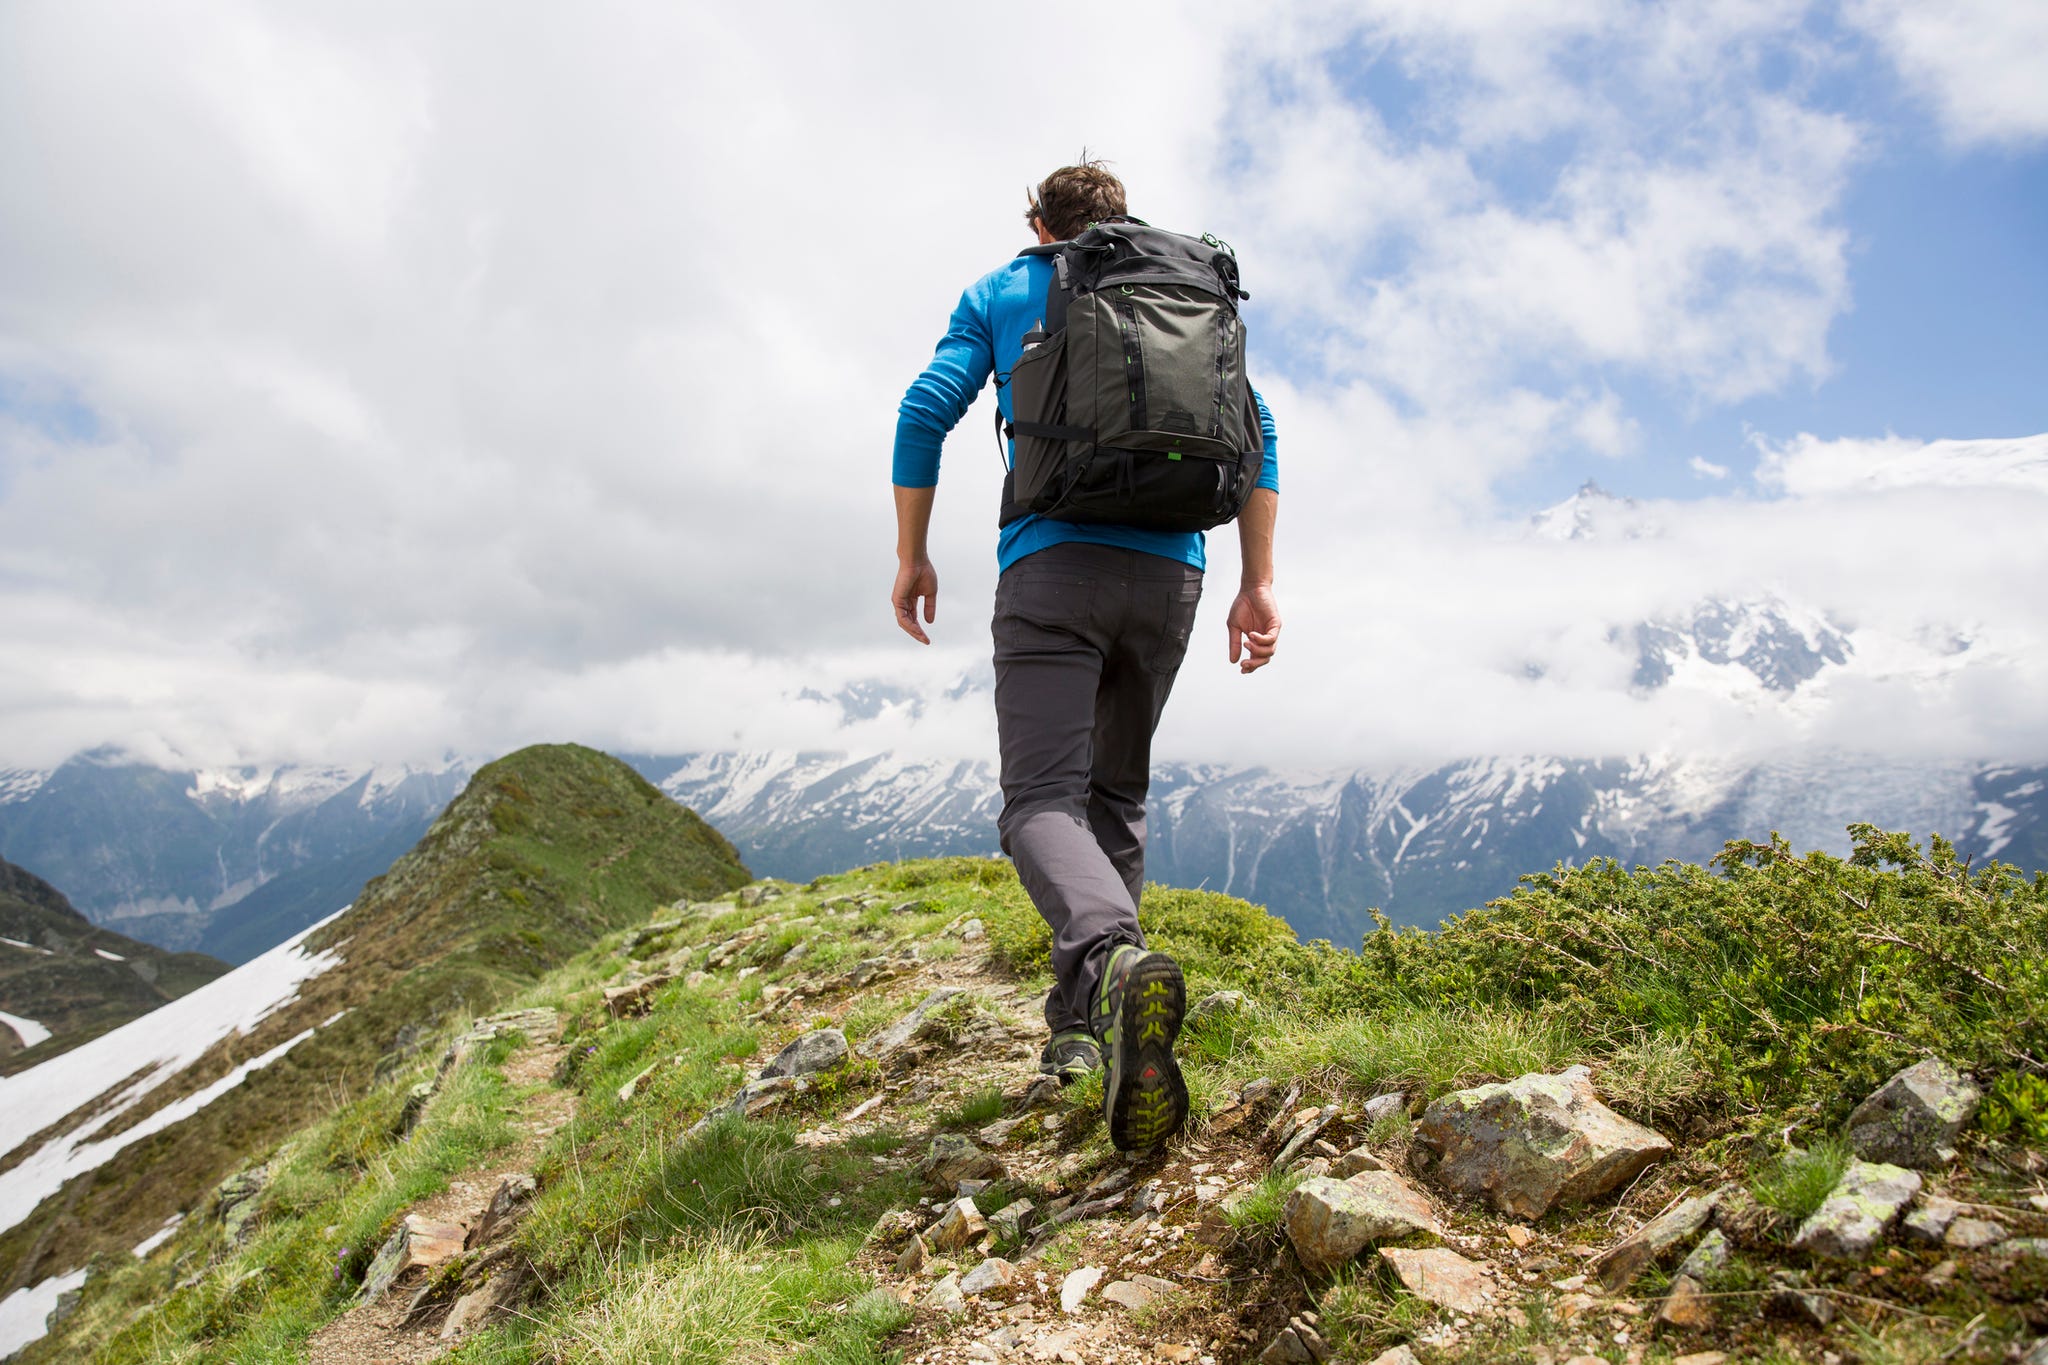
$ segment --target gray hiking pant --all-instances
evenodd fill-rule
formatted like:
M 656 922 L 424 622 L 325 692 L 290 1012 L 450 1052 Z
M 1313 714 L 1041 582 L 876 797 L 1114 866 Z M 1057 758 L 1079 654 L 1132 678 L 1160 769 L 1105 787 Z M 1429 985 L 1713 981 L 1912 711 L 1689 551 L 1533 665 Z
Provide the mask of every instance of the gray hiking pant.
M 1004 807 L 998 823 L 1002 849 L 1013 858 L 1024 888 L 1051 929 L 1055 986 L 1044 1007 L 1052 1032 L 1083 1028 L 1109 952 L 1119 943 L 1143 944 L 1136 913 L 1142 888 L 1151 741 L 1188 644 L 1203 581 L 1199 569 L 1160 556 L 1114 547 L 1068 542 L 1049 547 L 1013 564 L 998 580 L 993 627 L 996 700 Z

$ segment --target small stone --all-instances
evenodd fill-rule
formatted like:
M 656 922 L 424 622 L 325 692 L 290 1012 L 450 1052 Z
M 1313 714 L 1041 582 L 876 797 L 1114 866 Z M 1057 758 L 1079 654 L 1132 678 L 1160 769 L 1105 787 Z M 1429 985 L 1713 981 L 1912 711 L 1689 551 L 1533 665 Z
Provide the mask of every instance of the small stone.
M 1940 1245 L 1950 1226 L 1962 1212 L 1962 1204 L 1935 1195 L 1924 1198 L 1901 1219 L 1901 1229 L 1910 1240 L 1929 1245 Z
M 1060 1302 L 1062 1311 L 1070 1315 L 1077 1314 L 1084 1300 L 1106 1273 L 1102 1267 L 1083 1267 L 1068 1274 L 1062 1281 L 1060 1292 Z
M 1245 1003 L 1244 992 L 1236 990 L 1224 990 L 1211 993 L 1198 1000 L 1187 1012 L 1186 1023 L 1192 1025 L 1207 1023 L 1242 1011 Z
M 1780 1272 L 1772 1277 L 1770 1295 L 1766 1302 L 1767 1311 L 1818 1327 L 1824 1327 L 1830 1324 L 1835 1314 L 1833 1302 L 1824 1295 L 1814 1293 L 1806 1287 L 1804 1276 L 1796 1272 Z
M 1507 1238 L 1512 1245 L 1518 1249 L 1525 1249 L 1533 1243 L 1534 1235 L 1524 1226 L 1518 1223 L 1506 1225 L 1504 1232 Z
M 1375 1357 L 1369 1365 L 1421 1365 L 1409 1346 L 1402 1344 L 1389 1349 Z
M 1256 1105 L 1272 1094 L 1276 1088 L 1276 1083 L 1269 1078 L 1259 1077 L 1248 1083 L 1241 1089 L 1238 1099 L 1239 1105 L 1249 1108 Z
M 1179 1365 L 1195 1361 L 1200 1353 L 1197 1348 L 1183 1344 L 1171 1343 L 1158 1343 L 1153 1348 L 1154 1359 Z
M 1657 1319 L 1660 1324 L 1685 1330 L 1701 1331 L 1713 1326 L 1714 1316 L 1712 1304 L 1699 1281 L 1687 1275 L 1680 1275 L 1673 1281 L 1669 1291 L 1658 1307 Z
M 367 1302 L 381 1296 L 398 1277 L 410 1268 L 439 1266 L 461 1256 L 467 1231 L 459 1224 L 444 1222 L 416 1214 L 407 1214 L 379 1252 L 366 1275 L 361 1298 Z
M 1947 1248 L 1964 1251 L 1979 1250 L 1996 1245 L 2007 1238 L 2007 1230 L 1994 1221 L 1960 1216 L 1950 1224 L 1943 1240 Z
M 1924 1275 L 1924 1281 L 1929 1287 L 1940 1288 L 1946 1286 L 1959 1270 L 1959 1264 L 1954 1259 L 1945 1259 Z
M 617 1093 L 617 1098 L 620 1103 L 629 1103 L 636 1095 L 641 1085 L 652 1076 L 658 1064 L 651 1064 L 622 1085 Z
M 1290 1327 L 1281 1332 L 1257 1358 L 1261 1365 L 1307 1365 L 1315 1360 L 1313 1355 L 1294 1329 Z
M 1920 1190 L 1921 1176 L 1897 1165 L 1853 1160 L 1835 1189 L 1816 1212 L 1801 1226 L 1792 1247 L 1829 1259 L 1854 1260 L 1866 1258 L 1887 1227 Z
M 1379 1256 L 1391 1265 L 1403 1285 L 1416 1296 L 1458 1313 L 1479 1314 L 1490 1308 L 1492 1293 L 1478 1266 L 1451 1249 L 1442 1247 L 1415 1250 L 1382 1246 Z
M 1728 1358 L 1725 1352 L 1708 1350 L 1684 1355 L 1675 1358 L 1671 1365 L 1724 1365 Z
M 1331 1164 L 1330 1173 L 1334 1178 L 1343 1179 L 1363 1171 L 1384 1171 L 1389 1169 L 1384 1162 L 1368 1149 L 1361 1145 L 1343 1153 Z
M 982 1236 L 987 1230 L 986 1222 L 971 1199 L 958 1199 L 947 1205 L 944 1213 L 927 1234 L 933 1248 L 942 1252 L 950 1252 L 962 1249 Z
M 473 1250 L 485 1246 L 510 1232 L 522 1218 L 537 1191 L 537 1180 L 529 1173 L 513 1173 L 503 1178 L 481 1211 L 465 1240 L 465 1248 Z
M 1368 1125 L 1372 1125 L 1406 1111 L 1406 1096 L 1398 1090 L 1383 1093 L 1367 1101 L 1362 1110 L 1363 1121 Z
M 1619 1292 L 1631 1284 L 1651 1264 L 1675 1253 L 1676 1249 L 1699 1232 L 1712 1216 L 1722 1191 L 1688 1198 L 1654 1218 L 1628 1237 L 1598 1256 L 1592 1268 L 1605 1288 L 1612 1292 Z
M 1027 1199 L 1017 1199 L 987 1217 L 987 1225 L 1000 1239 L 1013 1242 L 1019 1240 L 1030 1225 L 1036 1207 Z
M 895 1263 L 898 1272 L 907 1275 L 914 1275 L 920 1273 L 929 1261 L 930 1252 L 922 1234 L 913 1234 L 907 1247 L 897 1258 Z
M 886 1028 L 864 1040 L 856 1050 L 863 1058 L 880 1059 L 900 1049 L 914 1037 L 931 1011 L 948 1000 L 963 993 L 959 987 L 944 986 L 932 990 L 919 1005 Z M 860 965 L 867 968 L 872 962 L 874 971 L 892 970 L 885 959 L 873 959 Z M 1047 1076 L 1052 1081 L 1057 1090 L 1057 1081 Z
M 1012 1285 L 1016 1281 L 1018 1273 L 1012 1263 L 1000 1257 L 991 1257 L 984 1260 L 961 1279 L 960 1288 L 962 1294 L 970 1297 Z
M 959 936 L 963 942 L 970 943 L 980 941 L 986 937 L 986 929 L 982 920 L 976 917 L 967 920 L 959 927 Z
M 952 1314 L 964 1312 L 967 1306 L 961 1287 L 961 1276 L 956 1272 L 948 1274 L 939 1281 L 924 1298 L 923 1306 L 930 1310 Z
M 1680 1266 L 1678 1276 L 1690 1278 L 1703 1284 L 1727 1265 L 1730 1255 L 1727 1239 L 1719 1229 L 1708 1231 Z
M 2043 1337 L 2035 1342 L 2020 1358 L 2019 1365 L 2048 1365 L 2048 1337 Z
M 824 1028 L 807 1032 L 790 1043 L 761 1072 L 760 1079 L 813 1074 L 832 1069 L 844 1064 L 848 1056 L 848 1043 L 843 1031 L 837 1028 Z
M 1954 1159 L 1954 1142 L 1975 1111 L 1981 1098 L 1981 1089 L 1945 1061 L 1933 1056 L 1900 1071 L 1857 1107 L 1849 1119 L 1849 1141 L 1856 1154 L 1865 1160 L 1923 1169 L 1941 1166 Z
M 941 1192 L 951 1191 L 963 1180 L 995 1180 L 1004 1178 L 1006 1171 L 1001 1160 L 983 1151 L 968 1139 L 957 1135 L 943 1134 L 932 1140 L 930 1150 L 918 1169 L 930 1189 Z
M 1157 1293 L 1131 1280 L 1118 1280 L 1101 1289 L 1100 1298 L 1134 1311 L 1147 1307 L 1158 1297 Z
M 1283 1210 L 1283 1225 L 1291 1244 L 1305 1264 L 1319 1268 L 1332 1267 L 1352 1258 L 1369 1243 L 1405 1237 L 1417 1233 L 1441 1236 L 1440 1226 L 1426 1198 L 1393 1172 L 1362 1172 L 1343 1181 L 1324 1176 L 1307 1179 L 1290 1193 Z
M 1496 1210 L 1525 1219 L 1538 1219 L 1556 1204 L 1585 1202 L 1625 1185 L 1649 1165 L 1670 1155 L 1673 1149 L 1666 1138 L 1615 1113 L 1598 1099 L 1586 1067 L 1575 1066 L 1559 1074 L 1528 1074 L 1508 1083 L 1482 1086 L 1445 1095 L 1430 1105 L 1416 1129 L 1417 1140 L 1438 1157 L 1437 1178 L 1460 1194 L 1484 1197 Z

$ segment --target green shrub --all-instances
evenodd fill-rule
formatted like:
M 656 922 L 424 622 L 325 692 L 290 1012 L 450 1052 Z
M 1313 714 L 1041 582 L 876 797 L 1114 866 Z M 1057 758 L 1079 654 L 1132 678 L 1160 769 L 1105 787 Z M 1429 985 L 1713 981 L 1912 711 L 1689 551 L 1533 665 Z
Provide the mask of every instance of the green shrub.
M 2031 1144 L 2048 1143 L 2048 1080 L 2037 1074 L 2013 1071 L 1998 1077 L 1991 1087 L 1982 1108 L 1979 1121 L 1983 1131 L 1994 1136 L 2011 1136 L 2019 1141 Z

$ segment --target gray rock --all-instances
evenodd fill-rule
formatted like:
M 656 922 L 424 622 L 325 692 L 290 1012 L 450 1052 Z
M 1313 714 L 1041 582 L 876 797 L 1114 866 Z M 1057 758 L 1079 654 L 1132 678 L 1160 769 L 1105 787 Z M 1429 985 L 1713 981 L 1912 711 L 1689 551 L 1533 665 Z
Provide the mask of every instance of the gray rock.
M 1369 1365 L 1421 1365 L 1409 1346 L 1403 1344 L 1389 1349 L 1375 1357 Z
M 1248 1108 L 1256 1105 L 1271 1095 L 1276 1089 L 1276 1083 L 1269 1078 L 1259 1077 L 1248 1083 L 1241 1089 L 1239 1096 L 1239 1104 Z
M 1949 1227 L 1962 1212 L 1962 1206 L 1954 1201 L 1936 1196 L 1930 1196 L 1923 1199 L 1901 1219 L 1901 1229 L 1910 1240 L 1928 1245 L 1941 1245 Z
M 510 1233 L 524 1215 L 537 1191 L 537 1182 L 530 1173 L 514 1173 L 504 1178 L 496 1188 L 465 1239 L 465 1247 L 471 1249 L 480 1248 Z
M 953 1192 L 962 1181 L 991 1181 L 1004 1178 L 1006 1171 L 1001 1160 L 982 1150 L 966 1138 L 952 1134 L 942 1134 L 933 1139 L 928 1154 L 920 1163 L 918 1172 L 933 1192 Z
M 848 1058 L 848 1042 L 843 1032 L 836 1027 L 819 1029 L 805 1033 L 786 1046 L 762 1071 L 760 1079 L 813 1074 L 841 1066 Z
M 1648 1222 L 1641 1228 L 1600 1255 L 1593 1264 L 1593 1273 L 1609 1292 L 1618 1292 L 1634 1282 L 1639 1275 L 1653 1263 L 1663 1261 L 1706 1226 L 1725 1190 L 1686 1199 Z
M 437 1080 L 426 1080 L 417 1083 L 409 1089 L 401 1111 L 399 1126 L 402 1134 L 409 1135 L 424 1115 L 427 1106 L 437 1091 Z
M 1102 1267 L 1082 1267 L 1071 1272 L 1061 1281 L 1060 1300 L 1062 1311 L 1070 1315 L 1077 1313 L 1088 1295 L 1106 1274 Z
M 1173 1288 L 1170 1282 L 1147 1275 L 1139 1275 L 1126 1280 L 1119 1280 L 1103 1288 L 1099 1296 L 1105 1301 L 1117 1304 L 1134 1312 L 1148 1307 Z
M 987 1230 L 986 1221 L 976 1207 L 972 1199 L 960 1198 L 947 1205 L 943 1214 L 925 1236 L 934 1249 L 941 1252 L 958 1251 L 982 1237 Z
M 1372 1171 L 1384 1171 L 1389 1168 L 1365 1146 L 1358 1146 L 1340 1155 L 1331 1165 L 1329 1173 L 1335 1178 L 1344 1179 L 1361 1172 Z
M 1869 1256 L 1889 1225 L 1913 1199 L 1921 1187 L 1921 1178 L 1917 1173 L 1895 1165 L 1853 1160 L 1839 1183 L 1817 1211 L 1803 1223 L 1792 1243 L 1793 1247 L 1828 1259 L 1855 1260 Z
M 2048 1337 L 2043 1337 L 2035 1342 L 2020 1358 L 2019 1365 L 2048 1365 Z
M 1827 1327 L 1835 1315 L 1834 1303 L 1826 1296 L 1812 1291 L 1807 1287 L 1804 1275 L 1797 1272 L 1780 1272 L 1771 1276 L 1771 1289 L 1765 1305 L 1767 1311 L 1818 1327 Z
M 366 1274 L 361 1297 L 366 1303 L 381 1296 L 401 1274 L 415 1267 L 431 1268 L 442 1265 L 462 1254 L 466 1233 L 460 1224 L 446 1223 L 409 1213 L 401 1219 L 399 1225 L 380 1249 Z
M 1998 1245 L 1999 1256 L 2007 1258 L 2048 1259 L 2048 1238 L 2040 1237 L 2011 1238 Z
M 1392 1267 L 1404 1286 L 1416 1296 L 1457 1313 L 1476 1314 L 1485 1312 L 1492 1303 L 1492 1289 L 1478 1266 L 1449 1248 L 1410 1249 L 1382 1247 L 1377 1254 Z
M 1211 993 L 1198 1000 L 1188 1011 L 1186 1021 L 1190 1025 L 1210 1022 L 1242 1011 L 1245 1003 L 1244 992 L 1236 990 L 1224 990 Z
M 895 1264 L 899 1274 L 914 1275 L 921 1272 L 930 1259 L 930 1248 L 921 1234 L 913 1234 L 905 1249 L 897 1256 Z
M 1719 1229 L 1712 1229 L 1705 1234 L 1682 1263 L 1677 1273 L 1679 1277 L 1690 1278 L 1703 1284 L 1727 1265 L 1731 1254 L 1727 1239 Z
M 1261 1365 L 1304 1365 L 1316 1359 L 1294 1328 L 1290 1326 L 1279 1334 L 1257 1358 Z
M 947 986 L 937 988 L 930 992 L 920 1004 L 883 1030 L 867 1038 L 856 1050 L 863 1058 L 878 1059 L 888 1056 L 908 1043 L 923 1025 L 929 1012 L 953 997 L 962 994 L 961 988 Z
M 1981 1089 L 1940 1058 L 1928 1058 L 1897 1073 L 1867 1099 L 1850 1116 L 1848 1137 L 1853 1150 L 1864 1160 L 1924 1169 L 1945 1165 L 1955 1157 L 1954 1143 L 1980 1103 Z
M 1032 1201 L 1025 1199 L 1018 1199 L 998 1210 L 987 1218 L 988 1227 L 1001 1239 L 1011 1242 L 1019 1241 L 1031 1225 L 1035 1211 Z
M 259 1208 L 259 1196 L 267 1187 L 271 1177 L 270 1167 L 259 1165 L 229 1177 L 216 1188 L 218 1211 L 229 1245 L 235 1247 L 241 1246 L 253 1232 Z
M 1286 1170 L 1302 1152 L 1336 1117 L 1335 1107 L 1326 1109 L 1315 1118 L 1300 1125 L 1275 1157 L 1272 1167 L 1277 1170 Z
M 1671 1154 L 1672 1146 L 1664 1137 L 1615 1113 L 1598 1099 L 1586 1068 L 1576 1066 L 1556 1075 L 1532 1074 L 1507 1082 L 1447 1094 L 1429 1106 L 1415 1132 L 1419 1142 L 1438 1157 L 1437 1179 L 1456 1193 L 1485 1198 L 1495 1209 L 1523 1219 L 1538 1219 L 1556 1204 L 1591 1201 L 1627 1183 L 1649 1165 Z
M 1944 1237 L 1944 1246 L 1954 1250 L 1979 1250 L 1996 1245 L 2006 1240 L 2008 1230 L 1994 1221 L 1960 1216 L 1951 1223 Z
M 1406 1097 L 1401 1091 L 1388 1091 L 1367 1101 L 1362 1110 L 1363 1121 L 1370 1125 L 1406 1111 Z
M 1344 1180 L 1316 1176 L 1304 1181 L 1291 1192 L 1283 1210 L 1283 1227 L 1300 1260 L 1313 1268 L 1329 1268 L 1349 1260 L 1370 1243 L 1401 1238 L 1419 1233 L 1441 1236 L 1441 1228 L 1426 1198 L 1392 1172 L 1363 1172 Z
M 991 1257 L 984 1260 L 960 1280 L 960 1290 L 963 1295 L 970 1297 L 1015 1284 L 1018 1273 L 1012 1263 L 999 1257 Z
M 955 1314 L 966 1311 L 967 1306 L 962 1289 L 961 1277 L 958 1272 L 951 1272 L 942 1278 L 924 1298 L 922 1306 L 933 1311 Z
M 718 1118 L 727 1115 L 752 1117 L 777 1106 L 791 1093 L 797 1093 L 808 1086 L 803 1078 L 785 1076 L 753 1081 L 745 1084 L 727 1101 L 698 1120 L 687 1132 L 686 1136 L 696 1136 L 705 1130 Z

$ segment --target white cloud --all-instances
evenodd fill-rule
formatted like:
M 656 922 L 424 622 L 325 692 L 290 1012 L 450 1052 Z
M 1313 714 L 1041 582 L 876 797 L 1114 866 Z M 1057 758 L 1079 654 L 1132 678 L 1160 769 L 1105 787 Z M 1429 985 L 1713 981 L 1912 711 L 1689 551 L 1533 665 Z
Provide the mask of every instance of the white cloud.
M 1725 480 L 1730 472 L 1728 466 L 1710 461 L 1700 456 L 1695 455 L 1688 460 L 1688 467 L 1699 477 L 1715 481 Z
M 1552 553 L 1498 527 L 1499 480 L 1559 452 L 1624 458 L 1643 446 L 1633 384 L 1701 409 L 1826 376 L 1828 328 L 1850 299 L 1840 205 L 1866 133 L 1762 69 L 1809 46 L 1801 4 L 1300 4 L 1275 13 L 1182 7 L 1148 27 L 1146 62 L 1086 43 L 1050 63 L 1003 12 L 899 6 L 752 12 L 610 6 L 465 13 L 391 4 L 312 12 L 233 2 L 186 14 L 91 0 L 0 13 L 0 536 L 0 762 L 46 762 L 101 741 L 203 761 L 390 760 L 572 737 L 629 748 L 826 745 L 986 752 L 985 698 L 878 716 L 854 733 L 802 692 L 878 675 L 935 695 L 986 657 L 997 467 L 984 404 L 949 443 L 933 544 L 942 575 L 938 647 L 924 652 L 896 637 L 883 601 L 893 565 L 886 468 L 897 397 L 925 360 L 957 288 L 1020 246 L 1023 184 L 1086 145 L 1115 158 L 1145 216 L 1235 241 L 1254 294 L 1258 380 L 1282 421 L 1285 664 L 1249 680 L 1223 664 L 1220 618 L 1235 551 L 1221 535 L 1198 647 L 1162 746 L 1260 745 L 1326 757 L 1339 743 L 1420 753 L 1545 744 L 1602 751 L 1682 734 L 1707 744 L 1747 732 L 1713 703 L 1632 701 L 1610 627 L 1723 585 L 1819 582 L 1821 606 L 1868 606 L 1840 566 L 1883 521 L 1807 529 L 1750 499 L 1658 514 L 1685 530 L 1649 549 Z M 1819 457 L 1786 456 L 1776 488 L 1802 497 Z M 1094 11 L 1058 4 L 1038 12 L 1047 31 Z M 1248 696 L 1271 724 L 1257 739 L 1243 721 Z M 1973 596 L 1977 561 L 1945 584 Z
M 1933 104 L 1946 135 L 1958 143 L 2024 144 L 2048 137 L 2048 80 L 2043 80 L 2043 53 L 2048 51 L 2048 7 L 2030 0 L 1848 0 L 1845 16 L 1872 35 L 1911 87 Z

